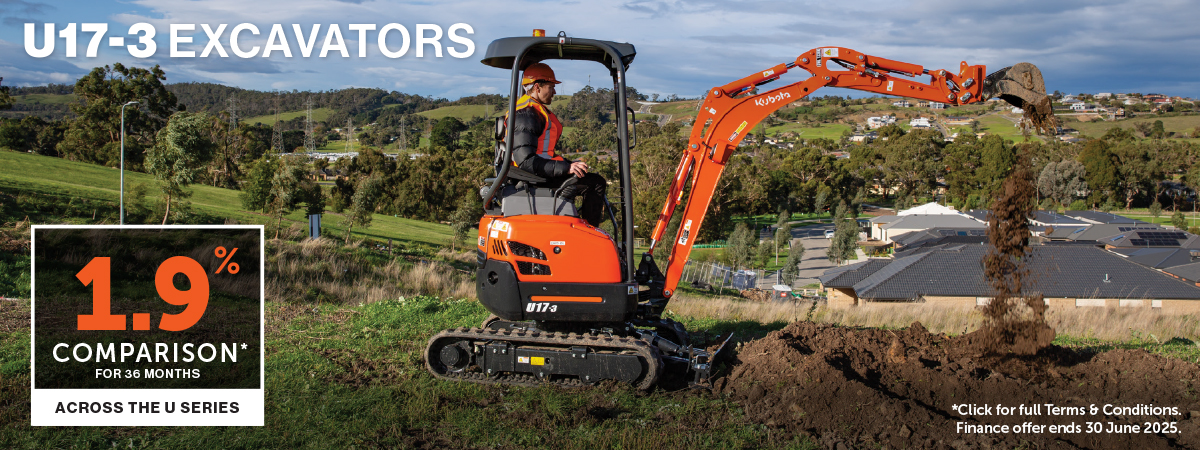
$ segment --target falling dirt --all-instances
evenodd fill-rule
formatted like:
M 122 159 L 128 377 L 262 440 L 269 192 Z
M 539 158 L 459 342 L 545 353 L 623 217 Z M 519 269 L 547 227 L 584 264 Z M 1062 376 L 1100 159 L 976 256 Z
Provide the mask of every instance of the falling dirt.
M 1050 97 L 1044 96 L 1038 100 L 1033 102 L 1026 102 L 1023 108 L 1024 112 L 1022 118 L 1022 122 L 1030 125 L 1036 133 L 1046 136 L 1053 136 L 1057 134 L 1057 129 L 1058 123 L 1055 115 L 1054 115 Z
M 1030 254 L 1030 240 L 1029 219 L 1033 211 L 1035 190 L 1029 150 L 1021 147 L 1016 164 L 995 195 L 988 224 L 989 250 L 983 261 L 985 276 L 995 293 L 994 298 L 982 308 L 986 321 L 969 344 L 985 353 L 1004 354 L 1011 353 L 1030 355 L 1047 346 L 1054 340 L 1055 332 L 1045 322 L 1046 305 L 1042 295 L 1022 292 L 1030 276 L 1027 265 Z
M 825 448 L 942 448 L 1127 449 L 1200 448 L 1199 365 L 1133 350 L 1090 353 L 1051 345 L 1031 356 L 980 354 L 979 332 L 956 337 L 931 334 L 918 322 L 903 330 L 862 329 L 798 322 L 742 347 L 730 375 L 715 381 L 715 390 L 741 404 L 750 418 L 785 436 L 806 435 Z M 964 433 L 958 425 L 1019 425 L 1026 422 L 1036 425 L 1079 425 L 1079 431 L 1068 433 L 1032 433 Z M 1179 433 L 1085 433 L 1086 422 L 1117 425 L 1174 422 Z M 1175 408 L 1179 414 L 1113 415 L 1086 413 L 1090 405 L 1100 408 L 1107 404 L 1123 406 L 1150 405 Z M 1041 414 L 997 414 L 995 404 L 1011 407 L 1040 405 Z M 954 404 L 990 405 L 992 415 L 955 412 Z M 1047 406 L 1084 408 L 1085 415 L 1053 415 Z

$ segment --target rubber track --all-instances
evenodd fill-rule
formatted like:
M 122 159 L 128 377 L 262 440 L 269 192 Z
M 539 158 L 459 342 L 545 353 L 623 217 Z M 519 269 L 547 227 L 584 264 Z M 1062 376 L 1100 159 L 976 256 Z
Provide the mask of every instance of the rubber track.
M 661 374 L 663 365 L 658 349 L 639 339 L 608 336 L 594 336 L 586 334 L 514 330 L 500 330 L 462 327 L 457 329 L 446 330 L 434 336 L 429 340 L 425 353 L 426 367 L 438 379 L 457 381 L 468 381 L 485 384 L 501 384 L 525 386 L 536 386 L 551 384 L 569 387 L 581 387 L 591 385 L 577 378 L 547 381 L 532 375 L 511 373 L 488 376 L 483 372 L 470 372 L 454 373 L 436 369 L 432 363 L 442 347 L 464 339 L 476 341 L 504 341 L 519 346 L 535 345 L 556 348 L 566 353 L 571 346 L 585 346 L 596 350 L 613 351 L 633 350 L 647 364 L 648 370 L 636 386 L 640 390 L 647 390 L 656 383 Z M 438 341 L 451 340 L 443 344 Z

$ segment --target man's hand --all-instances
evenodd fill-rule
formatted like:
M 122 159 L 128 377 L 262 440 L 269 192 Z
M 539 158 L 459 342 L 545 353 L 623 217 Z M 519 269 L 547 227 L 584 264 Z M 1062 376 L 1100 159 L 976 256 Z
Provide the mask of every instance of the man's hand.
M 569 172 L 577 177 L 582 178 L 585 176 L 588 171 L 588 167 L 585 162 L 580 161 L 572 162 L 570 166 Z

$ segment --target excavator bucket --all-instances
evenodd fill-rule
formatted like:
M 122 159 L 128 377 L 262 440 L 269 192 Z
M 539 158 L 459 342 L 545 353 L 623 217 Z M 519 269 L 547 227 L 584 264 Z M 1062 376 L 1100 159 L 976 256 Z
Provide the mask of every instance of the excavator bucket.
M 985 99 L 998 97 L 1015 106 L 1024 110 L 1024 119 L 1040 134 L 1047 134 L 1052 135 L 1056 133 L 1057 122 L 1053 113 L 1050 99 L 1046 93 L 1045 84 L 1040 70 L 1032 64 L 1023 62 L 996 71 L 985 78 L 982 95 Z

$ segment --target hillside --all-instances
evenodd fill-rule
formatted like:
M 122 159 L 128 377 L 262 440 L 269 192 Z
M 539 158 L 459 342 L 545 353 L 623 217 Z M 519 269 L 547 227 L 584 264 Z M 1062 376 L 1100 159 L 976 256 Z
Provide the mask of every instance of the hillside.
M 57 198 L 69 202 L 88 201 L 98 204 L 95 221 L 87 220 L 78 223 L 116 223 L 120 184 L 120 174 L 118 169 L 43 156 L 0 150 L 0 165 L 6 168 L 0 172 L 0 190 L 13 196 L 32 195 L 42 198 L 41 203 Z M 438 246 L 445 245 L 452 235 L 449 225 L 425 222 L 377 214 L 367 230 L 354 229 L 354 236 L 385 242 L 390 239 L 395 241 Z M 265 224 L 273 226 L 274 222 L 267 214 L 242 210 L 238 191 L 203 185 L 191 185 L 193 195 L 190 199 L 193 209 L 201 214 L 219 219 L 216 223 L 224 223 L 227 218 L 243 224 Z M 125 175 L 125 200 L 128 212 L 137 200 L 131 196 L 136 185 L 145 184 L 150 188 L 147 201 L 153 203 L 156 181 L 149 175 L 128 170 Z M 346 234 L 342 215 L 328 211 L 324 214 L 322 225 L 323 234 L 340 238 Z M 307 225 L 307 220 L 301 209 L 284 217 L 286 222 Z M 107 217 L 101 208 L 107 208 L 111 214 Z

